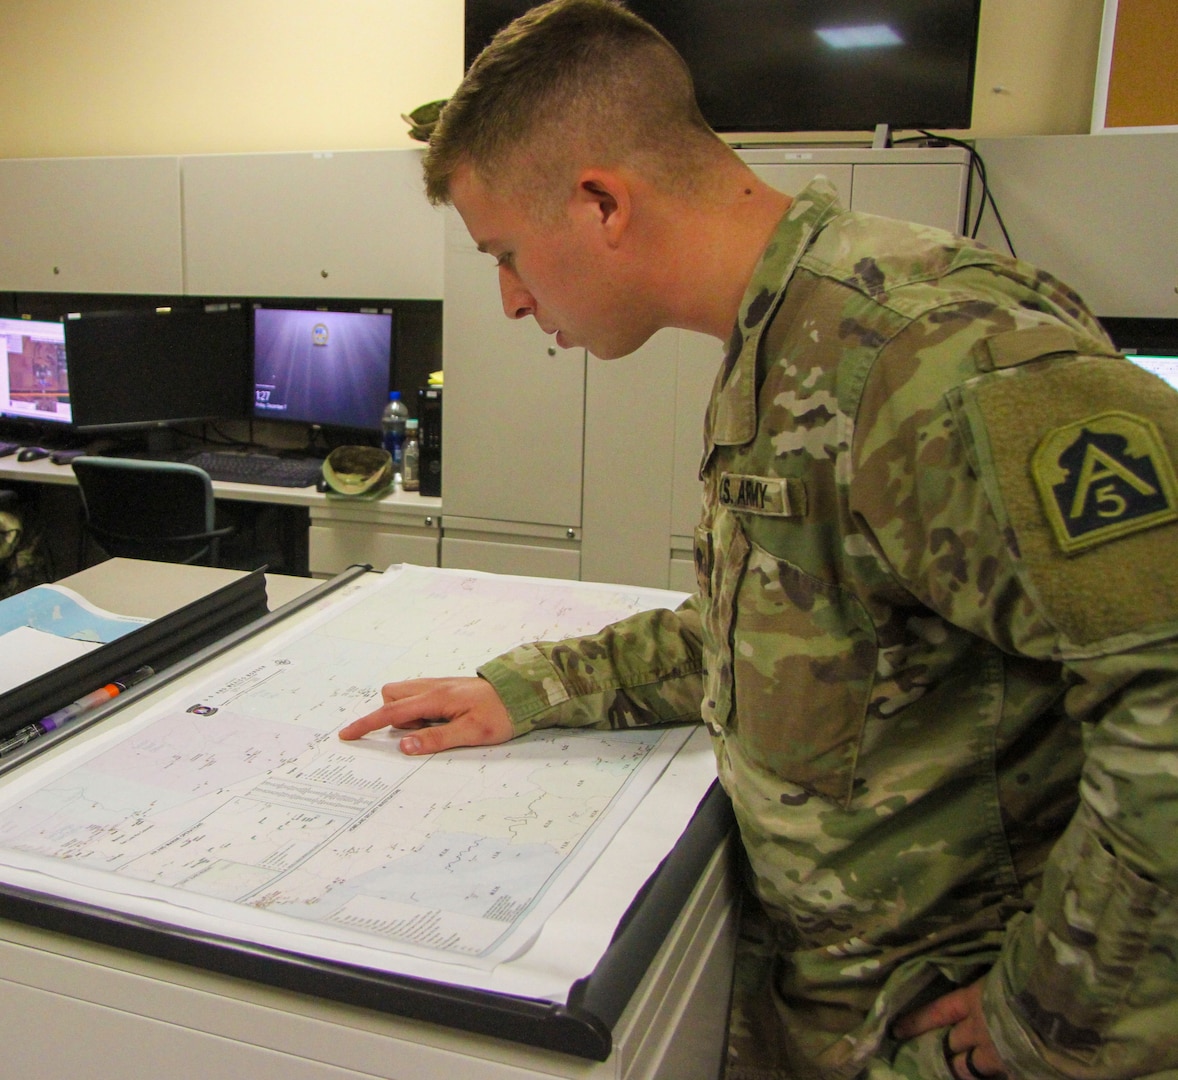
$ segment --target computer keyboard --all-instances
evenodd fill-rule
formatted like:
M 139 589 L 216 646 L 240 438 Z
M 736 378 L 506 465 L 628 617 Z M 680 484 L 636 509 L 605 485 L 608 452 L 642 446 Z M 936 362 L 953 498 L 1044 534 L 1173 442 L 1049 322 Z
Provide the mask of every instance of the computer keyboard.
M 204 469 L 214 481 L 218 481 L 293 488 L 314 486 L 322 477 L 322 463 L 319 459 L 281 457 L 265 454 L 218 451 L 202 451 L 186 459 L 189 463 Z

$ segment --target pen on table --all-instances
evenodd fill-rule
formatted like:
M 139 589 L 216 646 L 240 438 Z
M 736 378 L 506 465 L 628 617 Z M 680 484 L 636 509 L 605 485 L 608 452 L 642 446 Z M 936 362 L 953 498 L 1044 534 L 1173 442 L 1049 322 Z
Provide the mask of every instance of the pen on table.
M 127 675 L 116 679 L 70 704 L 33 723 L 20 728 L 8 738 L 0 742 L 0 758 L 35 739 L 59 728 L 68 722 L 99 707 L 133 686 L 145 680 L 154 674 L 154 669 L 146 664 Z

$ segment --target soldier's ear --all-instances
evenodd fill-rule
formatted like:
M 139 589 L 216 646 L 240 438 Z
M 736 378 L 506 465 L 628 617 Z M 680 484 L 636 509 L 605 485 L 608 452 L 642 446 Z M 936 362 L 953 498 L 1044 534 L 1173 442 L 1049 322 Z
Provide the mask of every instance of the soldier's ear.
M 629 185 L 619 173 L 602 169 L 586 169 L 579 177 L 574 198 L 576 205 L 575 211 L 589 224 L 601 231 L 603 239 L 611 246 L 617 246 L 629 224 L 632 207 L 632 199 Z

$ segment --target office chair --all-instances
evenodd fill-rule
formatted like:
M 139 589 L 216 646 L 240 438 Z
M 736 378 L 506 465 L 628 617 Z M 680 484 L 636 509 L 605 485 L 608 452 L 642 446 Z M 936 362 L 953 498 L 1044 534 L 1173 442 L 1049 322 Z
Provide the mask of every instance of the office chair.
M 216 528 L 214 498 L 209 474 L 194 465 L 173 462 L 82 456 L 71 463 L 81 491 L 86 532 L 106 555 L 184 563 L 216 565 L 220 538 L 233 532 L 232 526 Z

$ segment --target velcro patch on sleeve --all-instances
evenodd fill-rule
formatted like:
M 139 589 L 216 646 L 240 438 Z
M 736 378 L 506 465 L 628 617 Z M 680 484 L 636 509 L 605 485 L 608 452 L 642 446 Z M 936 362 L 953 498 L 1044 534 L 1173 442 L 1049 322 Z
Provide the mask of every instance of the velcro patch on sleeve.
M 955 413 L 969 431 L 981 479 L 1045 616 L 1061 631 L 1066 647 L 1086 649 L 1130 635 L 1153 633 L 1178 621 L 1178 493 L 1173 462 L 1178 461 L 1178 393 L 1122 357 L 1062 357 L 986 374 L 962 387 Z
M 1148 528 L 1178 519 L 1178 490 L 1173 465 L 1156 426 L 1146 418 L 1119 411 L 1107 411 L 1052 430 L 1041 441 L 1032 459 L 1032 471 L 1046 515 L 1060 549 L 1069 554 Z
M 719 503 L 732 511 L 780 517 L 800 517 L 806 514 L 805 483 L 799 478 L 765 477 L 729 473 L 725 472 L 721 477 L 719 487 Z

